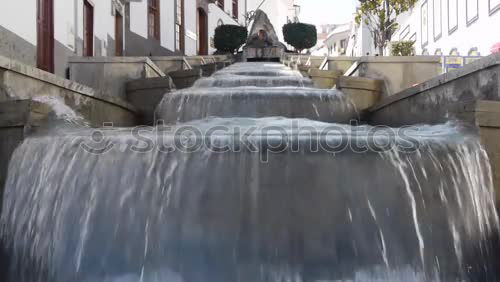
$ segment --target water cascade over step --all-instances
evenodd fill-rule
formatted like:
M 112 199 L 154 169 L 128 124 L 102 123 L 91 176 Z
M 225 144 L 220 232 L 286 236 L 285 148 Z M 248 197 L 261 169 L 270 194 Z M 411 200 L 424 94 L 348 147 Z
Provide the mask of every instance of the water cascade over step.
M 304 118 L 329 122 L 339 122 L 346 123 L 358 117 L 354 105 L 344 94 L 336 90 L 328 90 L 311 88 L 311 81 L 302 77 L 299 72 L 277 63 L 239 63 L 218 72 L 212 77 L 202 79 L 196 83 L 194 87 L 175 92 L 170 95 L 166 95 L 158 107 L 157 118 L 169 124 L 202 119 L 213 116 L 222 117 L 248 117 L 257 118 L 273 116 L 279 116 L 291 118 Z
M 8 282 L 65 282 L 69 281 L 150 282 L 361 281 L 497 281 L 492 244 L 499 228 L 495 207 L 488 159 L 475 136 L 455 123 L 397 129 L 345 125 L 331 122 L 356 116 L 356 111 L 341 92 L 309 88 L 309 84 L 278 64 L 238 64 L 198 83 L 195 87 L 166 96 L 157 111 L 167 124 L 153 128 L 129 129 L 76 129 L 28 139 L 16 150 L 10 163 L 0 222 L 3 247 L 10 259 Z

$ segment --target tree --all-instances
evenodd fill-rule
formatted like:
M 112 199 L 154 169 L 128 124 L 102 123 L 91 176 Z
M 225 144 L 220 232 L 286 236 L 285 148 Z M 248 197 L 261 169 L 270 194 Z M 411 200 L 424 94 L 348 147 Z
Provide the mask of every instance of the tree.
M 315 46 L 317 42 L 317 31 L 315 26 L 310 24 L 300 23 L 288 23 L 283 26 L 283 32 L 284 38 L 287 43 L 291 45 L 301 54 L 302 50 L 311 48 Z
M 379 49 L 379 55 L 383 55 L 388 42 L 390 41 L 394 32 L 398 29 L 398 25 L 396 21 L 397 16 L 413 8 L 418 0 L 360 0 L 360 6 L 358 9 L 355 20 L 358 25 L 362 23 L 366 24 L 371 33 L 374 40 L 375 47 Z
M 238 49 L 246 42 L 248 34 L 247 28 L 242 26 L 236 25 L 220 25 L 215 29 L 214 40 L 214 45 L 218 52 L 219 53 L 230 53 L 234 54 L 234 52 Z

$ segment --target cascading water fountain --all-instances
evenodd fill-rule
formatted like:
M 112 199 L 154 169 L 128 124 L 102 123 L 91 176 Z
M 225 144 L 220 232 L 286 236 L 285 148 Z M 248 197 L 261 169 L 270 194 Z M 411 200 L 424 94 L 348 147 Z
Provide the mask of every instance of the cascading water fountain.
M 163 127 L 128 129 L 69 129 L 27 139 L 15 152 L 10 163 L 1 218 L 2 242 L 9 257 L 8 282 L 54 281 L 173 282 L 288 281 L 496 281 L 492 243 L 498 231 L 488 158 L 474 135 L 455 123 L 394 129 L 331 123 L 356 117 L 356 111 L 341 92 L 308 88 L 311 83 L 278 63 L 237 64 L 198 82 L 193 88 L 168 94 L 158 108 L 158 117 L 165 119 Z
M 342 92 L 310 88 L 312 83 L 297 72 L 277 63 L 239 63 L 200 80 L 191 88 L 167 94 L 156 110 L 157 127 L 89 129 L 80 118 L 56 101 L 42 99 L 58 109 L 58 116 L 77 120 L 25 140 L 14 153 L 10 162 L 0 221 L 1 250 L 9 261 L 0 268 L 9 282 L 209 282 L 410 281 L 498 281 L 494 243 L 498 237 L 499 221 L 495 210 L 492 179 L 487 155 L 471 130 L 453 122 L 441 125 L 392 128 L 347 125 L 358 117 L 355 107 Z M 247 50 L 246 54 L 263 55 L 274 53 Z M 272 30 L 271 24 L 257 23 L 256 27 Z

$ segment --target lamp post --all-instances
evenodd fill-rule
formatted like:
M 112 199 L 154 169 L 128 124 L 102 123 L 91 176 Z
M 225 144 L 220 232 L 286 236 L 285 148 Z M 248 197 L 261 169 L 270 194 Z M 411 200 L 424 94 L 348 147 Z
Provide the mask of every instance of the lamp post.
M 294 17 L 293 21 L 296 23 L 299 22 L 299 16 L 301 8 L 301 6 L 299 5 L 294 4 L 293 6 L 294 10 Z

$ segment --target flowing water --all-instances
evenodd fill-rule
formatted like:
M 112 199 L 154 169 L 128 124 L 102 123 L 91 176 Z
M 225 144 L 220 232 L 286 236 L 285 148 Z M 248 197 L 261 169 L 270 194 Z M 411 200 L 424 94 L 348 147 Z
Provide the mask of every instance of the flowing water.
M 313 103 L 304 95 L 305 103 L 317 104 L 318 112 L 313 114 L 304 106 L 305 111 L 287 112 L 281 107 L 276 115 L 271 107 L 262 110 L 271 117 L 260 117 L 258 107 L 241 114 L 221 106 L 219 115 L 206 110 L 198 103 L 171 108 L 180 114 L 192 110 L 197 113 L 185 119 L 169 118 L 165 124 L 154 127 L 105 129 L 75 128 L 26 139 L 11 158 L 0 221 L 3 246 L 10 259 L 9 282 L 28 281 L 193 282 L 320 281 L 497 281 L 494 246 L 499 226 L 495 209 L 491 172 L 487 156 L 473 133 L 456 123 L 431 126 L 418 126 L 396 129 L 331 123 L 332 116 L 357 116 L 352 106 L 340 107 L 334 103 L 351 104 L 340 92 L 326 91 Z M 287 84 L 297 74 L 277 64 L 243 64 L 233 66 L 197 84 L 195 88 L 172 95 L 206 95 L 226 102 L 229 108 L 236 104 L 222 89 L 227 88 L 234 93 L 247 93 L 248 99 L 264 99 L 267 86 L 270 96 L 293 89 L 298 93 L 315 93 L 307 84 L 293 87 Z M 250 77 L 256 67 L 258 78 L 265 72 L 274 73 L 273 77 L 282 77 L 266 84 Z M 172 97 L 165 97 L 158 111 L 167 106 Z M 217 81 L 215 89 L 197 90 Z M 240 80 L 243 87 L 235 87 L 234 79 Z M 324 98 L 335 95 L 337 100 Z

